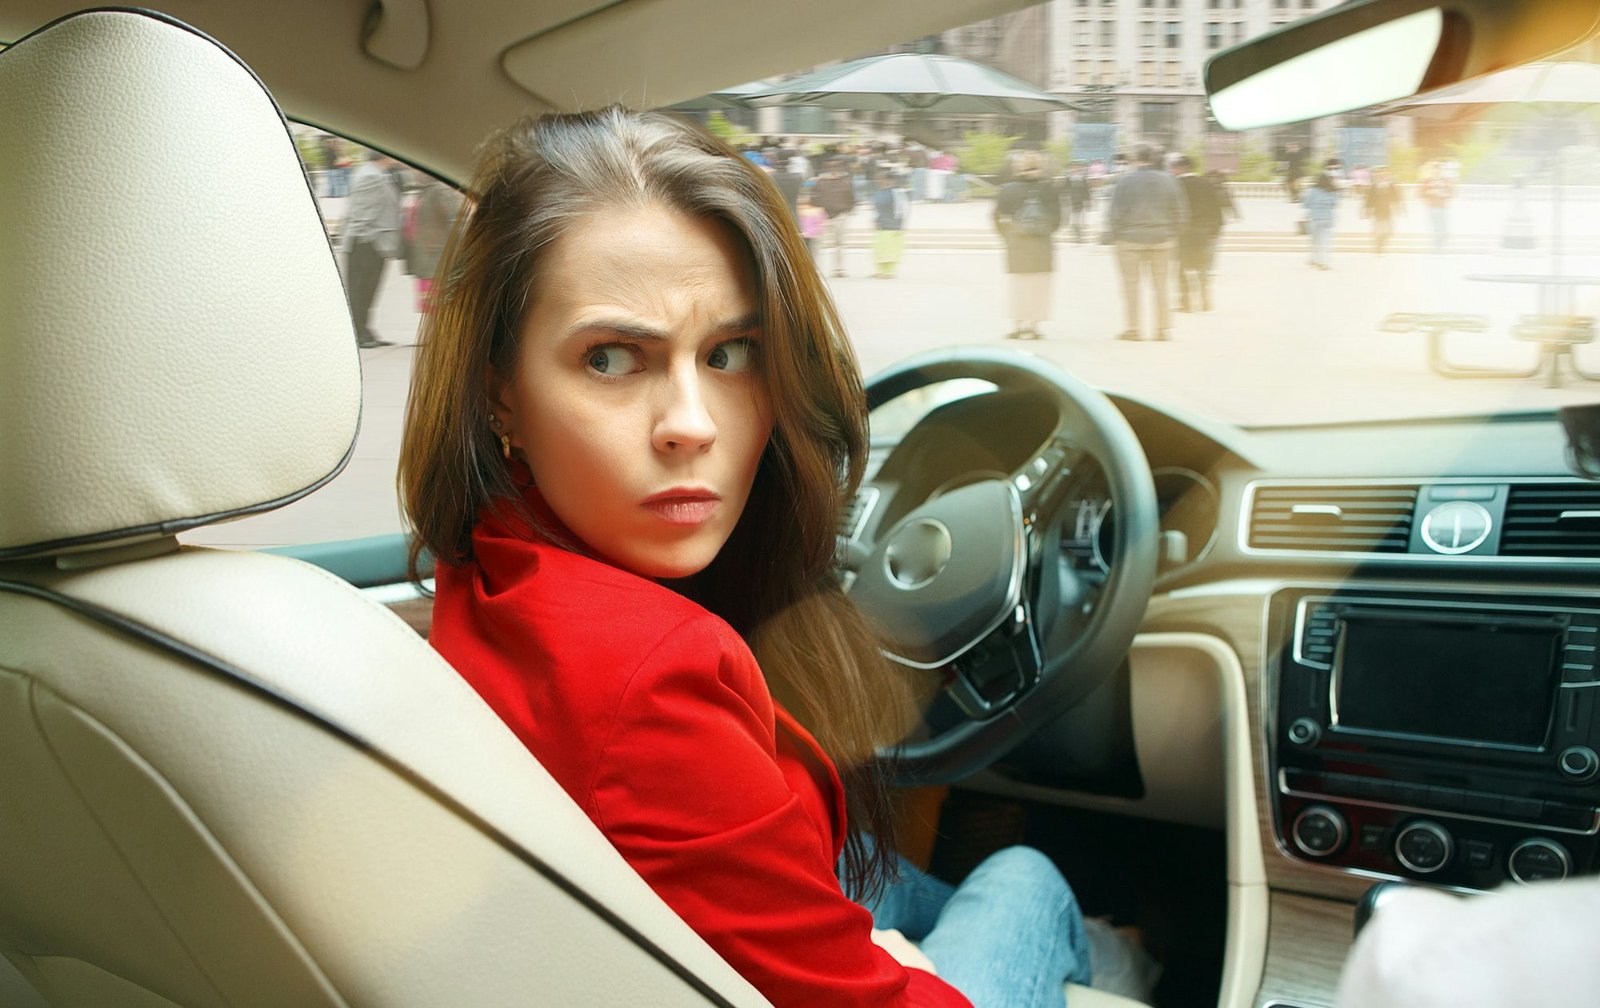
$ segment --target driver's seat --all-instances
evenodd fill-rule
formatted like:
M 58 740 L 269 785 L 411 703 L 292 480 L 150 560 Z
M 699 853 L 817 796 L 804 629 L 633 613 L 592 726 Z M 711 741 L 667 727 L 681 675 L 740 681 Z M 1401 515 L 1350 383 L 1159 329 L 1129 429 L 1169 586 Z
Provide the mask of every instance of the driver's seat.
M 177 532 L 281 506 L 327 483 L 349 459 L 361 405 L 359 359 L 337 269 L 285 121 L 252 72 L 209 38 L 161 16 L 122 10 L 66 17 L 0 53 L 0 278 L 0 848 L 0 953 L 54 1006 L 206 1006 L 766 1005 L 765 1001 L 662 904 L 477 696 L 407 625 L 333 576 L 285 557 L 179 547 Z

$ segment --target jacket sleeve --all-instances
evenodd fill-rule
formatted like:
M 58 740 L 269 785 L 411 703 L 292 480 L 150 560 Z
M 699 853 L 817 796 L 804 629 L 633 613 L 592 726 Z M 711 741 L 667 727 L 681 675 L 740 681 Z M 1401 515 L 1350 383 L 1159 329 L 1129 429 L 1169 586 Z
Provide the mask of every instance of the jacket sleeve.
M 628 682 L 598 764 L 589 799 L 605 834 L 643 878 L 706 942 L 777 1006 L 968 1006 L 965 997 L 933 975 L 904 967 L 871 941 L 871 914 L 842 894 L 835 871 L 833 843 L 810 817 L 777 763 L 773 708 L 755 661 L 718 624 L 706 619 L 682 626 L 656 647 Z

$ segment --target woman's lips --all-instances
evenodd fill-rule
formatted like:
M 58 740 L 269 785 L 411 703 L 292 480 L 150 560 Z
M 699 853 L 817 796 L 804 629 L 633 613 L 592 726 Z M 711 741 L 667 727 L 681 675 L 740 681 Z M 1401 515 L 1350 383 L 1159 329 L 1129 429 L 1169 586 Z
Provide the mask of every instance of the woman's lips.
M 702 525 L 713 517 L 720 503 L 718 498 L 706 496 L 662 496 L 644 502 L 644 506 L 668 524 L 684 526 Z

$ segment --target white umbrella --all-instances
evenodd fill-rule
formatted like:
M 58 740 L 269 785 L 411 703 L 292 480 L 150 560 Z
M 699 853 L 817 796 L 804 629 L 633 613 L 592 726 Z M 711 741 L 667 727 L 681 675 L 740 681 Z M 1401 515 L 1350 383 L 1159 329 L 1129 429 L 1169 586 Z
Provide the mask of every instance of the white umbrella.
M 747 99 L 750 95 L 767 91 L 776 86 L 776 79 L 764 79 L 737 85 L 673 104 L 669 108 L 680 111 L 707 111 L 714 110 L 747 109 L 753 107 Z
M 1013 115 L 1074 108 L 1072 103 L 986 65 L 946 55 L 902 53 L 864 58 L 797 77 L 767 90 L 744 96 L 755 106 L 804 105 L 854 111 L 910 111 L 941 115 L 1002 114 Z

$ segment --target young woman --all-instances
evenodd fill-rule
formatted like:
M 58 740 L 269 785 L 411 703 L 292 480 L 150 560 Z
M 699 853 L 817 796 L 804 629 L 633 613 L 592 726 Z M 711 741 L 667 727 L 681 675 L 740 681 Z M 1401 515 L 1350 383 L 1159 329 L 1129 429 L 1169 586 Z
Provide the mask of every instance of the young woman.
M 440 267 L 441 288 L 418 355 L 402 450 L 400 484 L 417 543 L 439 558 L 432 642 L 502 717 L 649 884 L 701 936 L 775 1005 L 1060 1005 L 1063 978 L 1086 982 L 1089 967 L 1081 919 L 1070 889 L 1043 855 L 1015 847 L 991 857 L 956 890 L 896 861 L 875 747 L 899 736 L 906 707 L 872 637 L 833 577 L 835 518 L 861 478 L 866 431 L 863 389 L 838 317 L 781 197 L 761 170 L 697 127 L 666 115 L 617 109 L 520 121 L 487 143 L 461 226 Z
M 1323 172 L 1317 175 L 1313 183 L 1304 190 L 1301 200 L 1306 209 L 1311 245 L 1310 266 L 1324 270 L 1330 269 L 1331 241 L 1336 206 L 1340 198 L 1339 186 L 1329 173 Z

